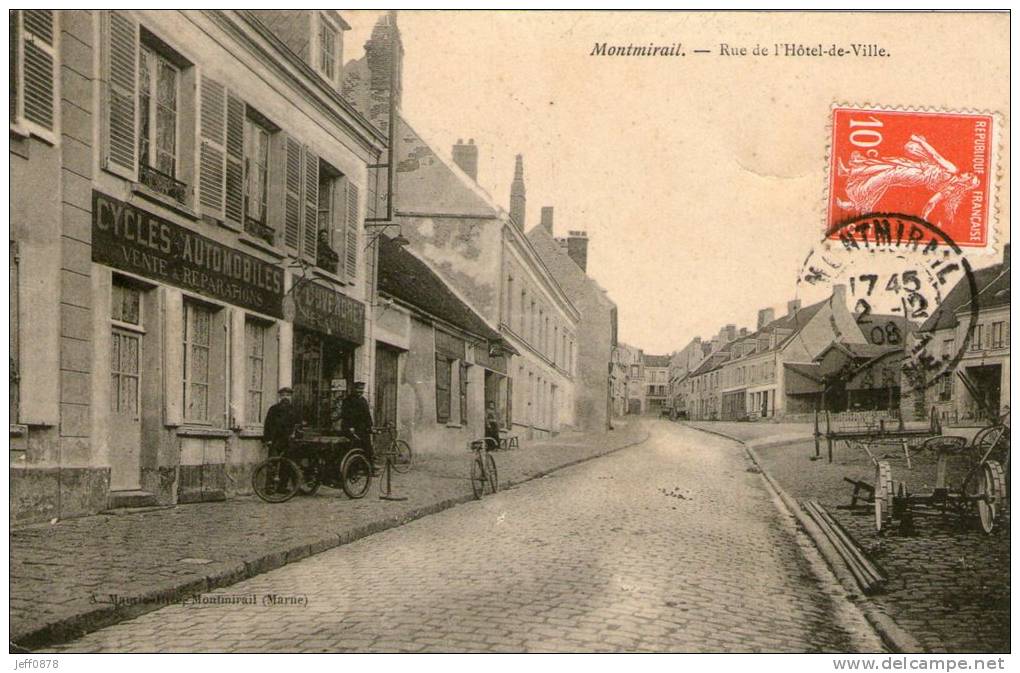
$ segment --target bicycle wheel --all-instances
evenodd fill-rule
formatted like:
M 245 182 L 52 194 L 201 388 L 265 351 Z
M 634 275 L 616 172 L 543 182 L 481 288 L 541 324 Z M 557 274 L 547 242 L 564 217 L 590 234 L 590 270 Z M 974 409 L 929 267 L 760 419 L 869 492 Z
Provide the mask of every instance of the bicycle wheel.
M 402 440 L 397 440 L 392 447 L 394 453 L 392 465 L 393 470 L 401 474 L 406 473 L 410 470 L 412 464 L 413 456 L 411 448 L 408 443 Z
M 296 495 L 302 480 L 300 468 L 292 461 L 280 455 L 269 459 L 257 466 L 252 476 L 252 487 L 257 496 L 266 502 L 275 503 L 286 502 Z
M 480 499 L 483 495 L 487 478 L 481 456 L 476 456 L 472 459 L 471 468 L 471 483 L 473 495 L 476 499 Z
M 371 466 L 362 451 L 351 451 L 344 459 L 341 464 L 341 486 L 346 495 L 352 499 L 359 499 L 365 496 L 370 486 L 371 478 Z
M 490 488 L 490 492 L 494 494 L 498 491 L 498 474 L 495 460 L 493 456 L 487 453 L 486 458 L 488 483 Z

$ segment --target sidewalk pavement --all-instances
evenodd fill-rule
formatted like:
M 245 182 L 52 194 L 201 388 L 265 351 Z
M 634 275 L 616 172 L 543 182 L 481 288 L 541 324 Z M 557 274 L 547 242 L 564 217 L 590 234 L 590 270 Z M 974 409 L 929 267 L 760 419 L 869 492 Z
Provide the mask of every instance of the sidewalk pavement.
M 352 502 L 340 491 L 324 488 L 315 497 L 297 497 L 284 504 L 268 504 L 251 495 L 223 502 L 192 504 L 141 511 L 126 511 L 11 529 L 10 538 L 10 638 L 13 650 L 37 648 L 65 641 L 199 593 L 223 587 L 326 550 L 473 499 L 469 479 L 469 452 L 462 455 L 422 457 L 407 475 L 393 475 L 393 493 L 408 496 L 408 500 L 397 502 L 379 500 L 376 480 L 366 498 Z M 565 433 L 553 439 L 531 442 L 517 450 L 495 453 L 501 489 L 643 441 L 648 435 L 639 422 L 616 422 L 616 430 L 604 433 Z
M 911 634 L 928 653 L 1008 652 L 1010 647 L 1010 524 L 1008 517 L 989 536 L 980 531 L 973 516 L 964 519 L 953 513 L 914 516 L 914 531 L 902 530 L 898 524 L 876 533 L 870 506 L 856 511 L 838 507 L 849 505 L 852 487 L 842 480 L 847 477 L 873 483 L 875 469 L 863 451 L 851 449 L 841 442 L 835 447 L 833 464 L 827 462 L 823 443 L 821 460 L 813 460 L 814 448 L 810 425 L 786 424 L 763 424 L 712 422 L 689 422 L 690 426 L 738 439 L 754 449 L 762 467 L 790 496 L 801 501 L 816 499 L 851 534 L 862 549 L 883 567 L 888 577 L 885 593 L 869 597 L 897 624 Z M 915 453 L 910 469 L 897 451 L 888 451 L 894 479 L 903 481 L 912 493 L 923 493 L 932 489 L 933 458 L 926 453 Z M 972 438 L 975 428 L 946 428 L 944 434 Z M 959 480 L 961 470 L 955 467 L 948 477 Z

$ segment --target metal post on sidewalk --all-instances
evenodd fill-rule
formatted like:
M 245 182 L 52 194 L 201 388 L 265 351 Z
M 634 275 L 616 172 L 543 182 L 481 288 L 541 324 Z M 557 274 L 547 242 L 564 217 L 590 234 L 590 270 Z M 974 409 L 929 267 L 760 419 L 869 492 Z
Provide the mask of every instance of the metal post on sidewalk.
M 382 488 L 379 498 L 384 500 L 393 501 L 406 501 L 409 497 L 392 494 L 392 488 L 391 477 L 392 469 L 393 455 L 387 454 L 385 457 L 385 472 L 384 479 L 381 484 Z

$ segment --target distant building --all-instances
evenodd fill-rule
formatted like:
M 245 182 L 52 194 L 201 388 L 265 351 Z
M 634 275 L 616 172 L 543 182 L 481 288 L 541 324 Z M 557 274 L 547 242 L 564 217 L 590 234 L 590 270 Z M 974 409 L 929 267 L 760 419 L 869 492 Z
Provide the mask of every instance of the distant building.
M 618 348 L 620 366 L 626 369 L 627 373 L 625 414 L 642 414 L 645 409 L 645 392 L 643 354 L 641 349 L 621 343 Z
M 1003 411 L 1010 399 L 1010 246 L 1006 243 L 1002 262 L 976 270 L 974 274 L 978 295 L 972 298 L 968 281 L 963 279 L 947 293 L 940 307 L 919 328 L 917 337 L 929 341 L 926 350 L 944 361 L 951 359 L 963 348 L 962 357 L 953 372 L 947 372 L 936 382 L 924 381 L 926 409 L 934 408 L 945 423 L 982 422 Z M 970 330 L 971 314 L 976 304 L 978 315 L 977 323 Z
M 587 235 L 582 231 L 572 231 L 566 239 L 553 238 L 553 207 L 543 207 L 541 222 L 526 234 L 541 259 L 579 311 L 580 319 L 577 329 L 577 376 L 575 389 L 576 425 L 581 430 L 603 430 L 609 428 L 612 411 L 611 391 L 613 371 L 610 366 L 617 343 L 617 308 L 606 292 L 594 279 L 587 275 Z M 552 337 L 558 351 L 563 347 L 564 334 L 554 325 Z
M 644 412 L 658 415 L 665 409 L 669 410 L 669 375 L 670 355 L 659 355 L 643 354 L 642 360 L 644 367 L 645 401 Z

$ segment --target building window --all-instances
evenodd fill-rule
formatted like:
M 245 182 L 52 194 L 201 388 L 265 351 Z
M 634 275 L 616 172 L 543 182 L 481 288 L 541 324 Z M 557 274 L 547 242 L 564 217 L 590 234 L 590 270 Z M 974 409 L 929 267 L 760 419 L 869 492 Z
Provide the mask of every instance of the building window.
M 468 426 L 468 372 L 470 365 L 462 361 L 459 364 L 459 393 L 460 423 L 465 426 Z
M 338 69 L 337 62 L 339 58 L 339 32 L 336 26 L 325 16 L 319 13 L 318 30 L 318 66 L 322 75 L 332 83 L 336 82 Z
M 1001 348 L 1005 345 L 1004 337 L 1005 331 L 1004 329 L 1005 323 L 1001 321 L 997 322 L 994 322 L 991 327 L 991 332 L 992 348 Z
M 436 367 L 436 394 L 437 422 L 442 423 L 450 422 L 451 404 L 452 368 L 453 361 L 446 357 L 441 355 L 436 355 L 435 359 Z
M 338 196 L 337 192 L 341 177 L 340 173 L 330 165 L 320 160 L 319 164 L 318 187 L 318 202 L 317 211 L 318 241 L 316 247 L 316 263 L 318 267 L 333 273 L 337 273 L 339 266 L 339 255 L 337 251 L 337 243 L 345 243 L 345 231 L 337 222 L 337 204 Z M 343 240 L 334 240 L 334 232 L 338 233 L 335 238 Z
M 941 376 L 938 384 L 939 396 L 939 401 L 950 401 L 952 398 L 952 373 L 947 372 Z
M 979 324 L 974 326 L 971 332 L 970 349 L 974 351 L 982 349 L 983 333 L 983 325 Z
M 19 401 L 20 367 L 19 342 L 19 293 L 18 289 L 19 277 L 19 258 L 16 241 L 9 241 L 9 352 L 10 356 L 9 375 L 9 402 L 10 424 L 18 423 Z
M 189 422 L 209 423 L 210 358 L 213 311 L 201 305 L 186 301 L 184 308 L 184 356 L 183 377 L 185 420 Z
M 137 417 L 139 408 L 140 383 L 141 313 L 141 294 L 140 290 L 115 279 L 111 293 L 111 311 L 110 316 L 114 326 L 111 337 L 111 372 L 110 411 Z
M 177 131 L 180 70 L 165 57 L 146 44 L 142 44 L 139 55 L 139 108 L 139 123 L 138 152 L 142 169 L 152 169 L 171 179 L 175 178 L 177 170 Z
M 275 232 L 268 222 L 268 175 L 270 139 L 271 132 L 249 114 L 244 121 L 244 208 L 245 220 L 244 227 L 246 232 L 273 245 Z
M 12 127 L 25 124 L 45 138 L 55 141 L 56 119 L 56 88 L 58 79 L 56 69 L 56 37 L 59 33 L 56 12 L 52 10 L 21 10 L 9 12 L 9 24 L 10 122 Z
M 248 318 L 245 322 L 245 342 L 247 374 L 246 407 L 246 417 L 248 424 L 260 424 L 263 418 L 265 393 L 266 336 L 268 327 L 266 323 Z

